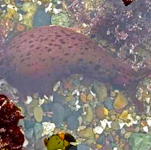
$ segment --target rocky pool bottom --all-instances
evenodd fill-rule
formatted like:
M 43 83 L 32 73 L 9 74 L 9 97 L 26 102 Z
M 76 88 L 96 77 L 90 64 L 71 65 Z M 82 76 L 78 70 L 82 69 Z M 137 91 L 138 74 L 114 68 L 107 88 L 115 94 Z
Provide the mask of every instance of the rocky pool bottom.
M 151 113 L 150 108 L 151 104 L 150 100 L 151 88 L 151 78 L 147 78 L 142 82 L 140 84 L 137 91 L 137 96 L 139 100 L 144 102 L 145 111 L 141 115 L 136 113 L 135 107 L 128 96 L 124 94 L 124 91 L 120 91 L 110 86 L 110 87 L 100 82 L 86 78 L 80 75 L 75 74 L 61 81 L 59 81 L 54 85 L 53 90 L 54 91 L 53 95 L 44 95 L 43 97 L 39 97 L 38 92 L 32 95 L 28 95 L 24 101 L 20 101 L 19 94 L 18 90 L 12 87 L 4 79 L 0 80 L 0 93 L 6 94 L 10 98 L 15 101 L 13 102 L 21 109 L 22 115 L 26 117 L 18 122 L 21 126 L 25 134 L 24 150 L 47 150 L 43 143 L 43 139 L 61 131 L 70 133 L 76 138 L 78 145 L 78 150 L 145 150 L 151 150 Z

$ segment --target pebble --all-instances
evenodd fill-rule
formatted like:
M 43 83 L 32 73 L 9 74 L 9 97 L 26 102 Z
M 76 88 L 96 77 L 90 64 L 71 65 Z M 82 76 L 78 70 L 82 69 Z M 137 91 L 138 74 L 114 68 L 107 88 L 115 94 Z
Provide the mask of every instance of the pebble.
M 42 106 L 36 106 L 34 109 L 34 117 L 37 122 L 41 122 L 43 118 L 43 111 L 41 107 Z
M 113 108 L 113 99 L 106 99 L 103 103 L 105 107 L 109 110 L 112 110 Z
M 42 134 L 43 130 L 43 128 L 42 124 L 38 123 L 35 123 L 34 128 L 34 133 L 36 140 L 40 138 Z
M 120 129 L 120 125 L 119 125 L 118 121 L 112 121 L 111 126 L 112 129 L 115 130 L 119 130 Z
M 101 135 L 100 135 L 96 142 L 99 144 L 104 145 L 105 141 L 105 135 L 103 134 Z
M 128 111 L 129 110 L 122 110 L 124 111 L 120 114 L 119 118 L 125 121 L 127 121 Z
M 87 99 L 88 101 L 92 101 L 93 99 L 93 95 L 91 93 L 87 95 Z
M 105 119 L 105 117 L 104 110 L 102 106 L 98 106 L 95 111 L 96 111 L 96 114 L 99 120 L 100 118 L 101 120 Z
M 43 129 L 42 136 L 49 135 L 49 136 L 52 135 L 55 128 L 55 124 L 54 123 L 46 122 L 42 122 Z
M 115 100 L 113 105 L 115 109 L 120 109 L 124 108 L 127 104 L 127 99 L 121 92 L 119 93 L 118 94 Z
M 29 128 L 31 129 L 25 130 L 25 132 L 27 139 L 31 139 L 33 136 L 34 131 L 33 128 Z
M 52 113 L 53 111 L 52 118 L 51 119 L 54 124 L 55 122 L 56 127 L 60 127 L 63 122 L 65 115 L 65 110 L 63 106 L 59 103 L 54 103 L 52 106 Z
M 52 25 L 58 25 L 68 27 L 70 26 L 70 20 L 68 14 L 61 12 L 60 13 L 52 15 L 51 20 Z
M 80 144 L 77 146 L 78 150 L 90 150 L 89 146 L 82 144 Z
M 126 139 L 129 139 L 132 134 L 132 132 L 126 132 L 124 135 L 125 140 Z
M 34 27 L 38 27 L 48 25 L 52 24 L 51 23 L 51 19 L 50 14 L 46 13 L 45 12 L 44 8 L 43 10 L 41 9 L 39 10 L 37 10 L 34 15 L 33 21 L 33 25 Z
M 92 108 L 89 106 L 85 108 L 86 115 L 85 116 L 85 121 L 89 123 L 91 123 L 94 116 Z
M 93 128 L 92 127 L 89 127 L 85 128 L 85 129 L 78 132 L 78 135 L 83 138 L 93 138 L 94 137 Z
M 53 101 L 61 104 L 65 104 L 66 100 L 66 97 L 60 94 L 56 93 L 54 93 L 53 97 Z
M 25 118 L 24 123 L 26 131 L 27 130 L 34 127 L 35 122 L 34 122 L 30 120 L 26 120 Z
M 72 130 L 76 130 L 79 126 L 79 122 L 77 118 L 75 116 L 71 116 L 67 118 L 67 123 L 68 129 Z
M 96 126 L 98 127 L 93 128 L 93 132 L 98 134 L 102 134 L 104 130 L 101 126 Z
M 92 89 L 92 93 L 93 91 L 96 95 L 99 101 L 105 101 L 103 100 L 107 99 L 107 89 L 105 85 L 106 84 L 96 82 L 94 81 Z
M 142 150 L 150 150 L 151 148 L 151 141 L 150 143 L 151 139 L 151 135 L 146 134 L 142 133 L 132 133 L 131 137 L 129 139 L 129 144 L 132 150 L 139 150 L 137 149 Z

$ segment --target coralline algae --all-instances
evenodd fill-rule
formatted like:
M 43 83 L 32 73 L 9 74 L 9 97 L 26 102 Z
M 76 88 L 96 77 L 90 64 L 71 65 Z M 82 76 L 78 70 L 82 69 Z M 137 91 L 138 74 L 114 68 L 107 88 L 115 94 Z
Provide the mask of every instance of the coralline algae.
M 35 28 L 21 34 L 16 37 L 10 42 L 6 48 L 5 53 L 7 61 L 7 67 L 9 72 L 5 78 L 14 86 L 18 88 L 22 92 L 26 94 L 30 94 L 36 92 L 42 94 L 46 94 L 52 92 L 52 86 L 56 81 L 73 73 L 80 73 L 93 78 L 100 80 L 104 82 L 110 82 L 122 85 L 128 83 L 133 80 L 136 76 L 136 72 L 134 72 L 130 65 L 126 64 L 123 60 L 116 59 L 109 55 L 104 49 L 100 47 L 93 41 L 89 38 L 84 35 L 77 33 L 72 30 L 68 28 L 57 26 L 43 26 L 45 27 Z

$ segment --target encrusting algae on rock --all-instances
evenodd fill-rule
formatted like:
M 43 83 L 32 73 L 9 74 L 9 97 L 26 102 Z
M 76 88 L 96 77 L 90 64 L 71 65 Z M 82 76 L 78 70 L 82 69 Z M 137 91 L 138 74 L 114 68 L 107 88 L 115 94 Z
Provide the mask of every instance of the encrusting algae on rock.
M 135 72 L 130 65 L 125 63 L 122 59 L 116 59 L 109 55 L 104 49 L 100 47 L 92 40 L 86 36 L 75 32 L 69 28 L 57 26 L 43 26 L 45 27 L 36 28 L 20 34 L 11 41 L 6 47 L 5 51 L 5 55 L 7 67 L 7 72 L 10 72 L 5 77 L 13 86 L 19 89 L 22 93 L 26 94 L 30 94 L 38 92 L 40 94 L 46 94 L 52 92 L 52 85 L 57 81 L 72 74 L 77 73 L 83 74 L 91 78 L 94 78 L 103 82 L 108 82 L 122 86 L 129 84 L 135 80 L 137 82 L 145 74 L 149 72 L 147 69 L 141 73 L 141 77 L 139 76 L 139 72 Z

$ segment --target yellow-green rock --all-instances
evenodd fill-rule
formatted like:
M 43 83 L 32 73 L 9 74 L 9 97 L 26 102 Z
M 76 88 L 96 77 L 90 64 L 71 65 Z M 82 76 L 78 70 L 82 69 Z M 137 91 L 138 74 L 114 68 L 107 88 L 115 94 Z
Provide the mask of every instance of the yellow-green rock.
M 93 117 L 94 117 L 92 108 L 89 106 L 87 107 L 86 108 L 86 114 L 85 118 L 86 122 L 90 123 L 91 122 L 92 122 Z
M 84 130 L 79 131 L 79 133 L 78 133 L 80 137 L 85 138 L 93 138 L 94 136 L 93 130 L 92 127 L 87 127 L 89 128 L 85 128 Z
M 43 111 L 41 107 L 42 106 L 36 106 L 34 109 L 34 117 L 37 122 L 41 122 L 43 118 Z
M 123 94 L 122 92 L 119 92 L 115 100 L 113 105 L 115 109 L 120 109 L 124 108 L 127 104 L 127 99 Z

